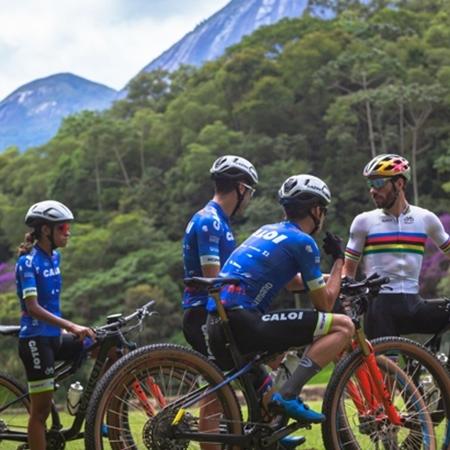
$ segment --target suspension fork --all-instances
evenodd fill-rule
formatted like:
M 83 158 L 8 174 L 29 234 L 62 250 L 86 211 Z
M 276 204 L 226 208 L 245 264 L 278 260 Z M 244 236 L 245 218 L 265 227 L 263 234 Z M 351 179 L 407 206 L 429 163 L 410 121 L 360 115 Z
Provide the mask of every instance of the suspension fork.
M 377 401 L 383 404 L 386 414 L 391 423 L 398 426 L 402 425 L 403 421 L 401 417 L 391 401 L 391 395 L 384 381 L 383 376 L 378 366 L 374 350 L 371 344 L 366 339 L 364 333 L 359 326 L 356 330 L 356 341 L 361 350 L 363 355 L 364 367 L 359 368 L 366 372 L 367 377 L 374 389 L 373 395 Z

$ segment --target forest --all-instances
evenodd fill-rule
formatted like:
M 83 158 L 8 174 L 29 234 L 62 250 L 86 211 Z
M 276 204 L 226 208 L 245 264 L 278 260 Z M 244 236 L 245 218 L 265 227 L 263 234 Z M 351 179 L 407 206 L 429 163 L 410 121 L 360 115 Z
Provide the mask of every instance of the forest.
M 103 112 L 83 112 L 65 119 L 55 137 L 45 145 L 21 153 L 14 146 L 0 152 L 0 324 L 18 323 L 19 307 L 15 291 L 14 268 L 17 248 L 27 230 L 22 221 L 29 205 L 44 199 L 56 199 L 71 207 L 76 217 L 69 246 L 62 251 L 63 294 L 61 307 L 66 316 L 85 325 L 102 324 L 107 313 L 128 312 L 149 298 L 155 299 L 160 318 L 149 322 L 143 333 L 144 342 L 170 341 L 183 342 L 180 330 L 182 281 L 181 240 L 189 217 L 213 195 L 209 168 L 218 155 L 235 154 L 247 158 L 256 166 L 261 180 L 245 217 L 233 223 L 238 243 L 264 223 L 277 222 L 283 215 L 276 196 L 281 183 L 292 174 L 311 173 L 326 180 L 333 197 L 325 228 L 347 239 L 349 227 L 354 216 L 373 207 L 361 169 L 376 153 L 400 153 L 410 160 L 413 171 L 407 194 L 410 202 L 436 212 L 450 232 L 450 2 L 442 0 L 379 1 L 314 1 L 334 9 L 335 19 L 322 21 L 310 14 L 257 30 L 217 60 L 198 68 L 184 66 L 172 73 L 161 71 L 142 73 L 128 84 L 128 96 Z M 449 261 L 429 244 L 422 277 L 423 296 L 450 295 Z M 2 363 L 10 372 L 22 370 L 14 349 L 2 351 Z M 323 258 L 323 271 L 329 270 L 327 258 Z M 281 302 L 293 301 L 285 293 Z

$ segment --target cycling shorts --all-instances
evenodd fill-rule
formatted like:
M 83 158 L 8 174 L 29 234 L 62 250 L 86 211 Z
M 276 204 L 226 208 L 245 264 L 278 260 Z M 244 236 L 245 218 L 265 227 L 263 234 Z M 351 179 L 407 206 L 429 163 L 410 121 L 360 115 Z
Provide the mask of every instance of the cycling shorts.
M 434 334 L 441 330 L 449 321 L 449 313 L 444 311 L 435 303 L 428 302 L 416 294 L 410 294 L 398 293 L 396 294 L 379 294 L 376 298 L 369 301 L 368 310 L 365 316 L 364 327 L 366 334 L 369 339 L 386 336 L 398 336 L 406 334 L 422 333 L 427 334 Z
M 54 390 L 54 383 L 55 361 L 69 361 L 74 360 L 80 356 L 84 345 L 72 334 L 63 333 L 61 336 L 54 336 L 50 337 L 44 336 L 39 336 L 19 339 L 19 355 L 24 365 L 28 382 L 29 394 L 35 394 Z
M 187 309 L 184 311 L 183 322 L 183 333 L 186 340 L 191 346 L 195 350 L 208 357 L 207 341 L 206 334 L 206 326 L 207 312 L 205 306 L 199 306 Z
M 298 310 L 294 309 L 273 311 L 264 314 L 256 310 L 236 309 L 227 311 L 231 330 L 240 351 L 244 356 L 249 357 L 257 353 L 266 352 L 270 354 L 280 353 L 294 347 L 299 347 L 310 344 L 316 339 L 329 333 L 331 329 L 333 316 L 332 314 L 309 310 Z M 210 349 L 214 355 L 219 366 L 224 370 L 230 370 L 233 366 L 231 355 L 225 345 L 225 338 L 219 318 L 214 312 L 208 315 L 207 328 Z

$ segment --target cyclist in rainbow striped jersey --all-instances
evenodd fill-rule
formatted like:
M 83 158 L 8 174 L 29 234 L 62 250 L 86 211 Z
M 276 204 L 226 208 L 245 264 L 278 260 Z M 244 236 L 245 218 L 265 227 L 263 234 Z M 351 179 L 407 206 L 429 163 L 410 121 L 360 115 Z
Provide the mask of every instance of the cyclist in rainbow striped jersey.
M 443 253 L 450 257 L 450 238 L 437 216 L 429 210 L 411 205 L 406 201 L 405 188 L 410 178 L 410 164 L 404 157 L 394 154 L 383 154 L 375 157 L 364 168 L 363 174 L 367 179 L 371 196 L 377 208 L 371 211 L 360 214 L 353 220 L 350 230 L 350 235 L 345 254 L 344 275 L 354 278 L 360 264 L 365 275 L 376 273 L 390 278 L 390 283 L 382 289 L 378 297 L 370 303 L 365 319 L 365 329 L 367 336 L 371 339 L 378 337 L 414 333 L 433 333 L 442 328 L 449 319 L 448 315 L 436 306 L 423 300 L 419 295 L 419 278 L 426 240 L 429 236 Z

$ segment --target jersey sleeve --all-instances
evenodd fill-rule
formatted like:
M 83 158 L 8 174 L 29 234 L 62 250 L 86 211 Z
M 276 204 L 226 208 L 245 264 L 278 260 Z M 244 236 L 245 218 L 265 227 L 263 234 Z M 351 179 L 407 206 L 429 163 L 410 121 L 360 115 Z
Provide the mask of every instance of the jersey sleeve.
M 308 291 L 314 291 L 325 286 L 325 283 L 322 272 L 320 268 L 320 252 L 316 243 L 310 236 L 298 245 L 297 259 L 299 264 L 299 272 L 301 273 L 304 284 Z
M 428 235 L 440 249 L 445 254 L 450 257 L 450 238 L 449 234 L 445 230 L 443 224 L 435 214 L 431 212 L 425 217 L 425 223 L 426 231 Z
M 355 262 L 359 262 L 363 251 L 367 235 L 367 232 L 365 224 L 365 220 L 363 215 L 357 215 L 353 221 L 350 228 L 349 239 L 345 251 L 345 258 L 346 258 Z
M 223 231 L 222 226 L 216 218 L 209 216 L 205 216 L 199 221 L 197 231 L 197 238 L 199 257 L 201 265 L 216 265 L 220 267 L 220 241 Z
M 24 299 L 28 298 L 32 296 L 37 296 L 37 287 L 35 271 L 33 266 L 31 256 L 26 256 L 20 258 L 18 262 L 18 276 L 22 290 L 22 298 Z

